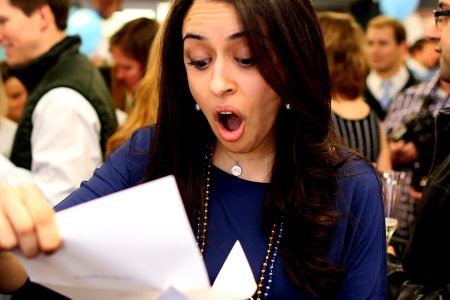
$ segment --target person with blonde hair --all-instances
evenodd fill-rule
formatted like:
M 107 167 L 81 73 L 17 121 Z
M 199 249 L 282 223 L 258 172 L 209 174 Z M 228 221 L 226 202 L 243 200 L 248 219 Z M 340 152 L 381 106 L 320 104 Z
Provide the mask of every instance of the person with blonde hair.
M 332 85 L 332 120 L 339 135 L 351 148 L 356 150 L 376 165 L 378 170 L 388 170 L 392 169 L 390 153 L 384 127 L 380 122 L 374 110 L 368 105 L 363 96 L 365 85 L 365 78 L 369 72 L 369 67 L 365 50 L 365 38 L 363 30 L 352 15 L 346 13 L 330 12 L 321 12 L 319 16 L 319 23 L 322 29 Z
M 154 124 L 156 121 L 158 106 L 158 83 L 160 72 L 161 39 L 161 34 L 162 30 L 159 30 L 155 37 L 149 52 L 146 71 L 144 76 L 139 83 L 134 96 L 134 102 L 130 112 L 124 124 L 119 128 L 117 132 L 112 135 L 108 141 L 106 150 L 107 154 L 111 153 L 126 141 L 132 134 L 135 130 L 146 125 Z
M 130 21 L 123 25 L 110 39 L 110 50 L 114 63 L 112 71 L 112 94 L 116 107 L 123 110 L 128 113 L 133 105 L 136 90 L 145 73 L 149 55 L 149 52 L 159 28 L 159 23 L 155 20 L 147 18 L 139 18 Z

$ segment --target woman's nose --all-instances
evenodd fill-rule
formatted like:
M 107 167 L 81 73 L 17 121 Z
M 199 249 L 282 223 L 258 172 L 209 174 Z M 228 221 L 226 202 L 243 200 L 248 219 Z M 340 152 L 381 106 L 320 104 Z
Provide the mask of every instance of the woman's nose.
M 210 84 L 210 88 L 213 93 L 217 95 L 221 95 L 225 93 L 231 93 L 235 91 L 236 87 L 235 82 L 231 73 L 232 66 L 226 66 L 223 60 L 218 59 L 213 66 L 213 72 Z

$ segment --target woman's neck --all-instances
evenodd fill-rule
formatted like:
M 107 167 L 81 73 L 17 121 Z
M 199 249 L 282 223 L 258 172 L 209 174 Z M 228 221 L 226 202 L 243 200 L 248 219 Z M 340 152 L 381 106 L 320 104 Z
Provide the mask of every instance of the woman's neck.
M 256 182 L 269 182 L 270 180 L 274 157 L 274 149 L 254 153 L 238 153 L 232 152 L 219 143 L 215 147 L 212 159 L 213 164 L 218 168 L 239 178 Z

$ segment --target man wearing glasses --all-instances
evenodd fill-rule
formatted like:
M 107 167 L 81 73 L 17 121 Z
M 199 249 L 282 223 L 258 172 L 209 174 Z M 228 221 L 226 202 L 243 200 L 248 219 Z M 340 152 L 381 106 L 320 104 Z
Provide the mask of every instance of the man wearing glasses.
M 450 295 L 450 186 L 450 109 L 447 105 L 446 109 L 440 111 L 437 124 L 438 142 L 439 146 L 435 148 L 438 154 L 435 158 L 433 169 L 425 188 L 416 223 L 404 260 L 404 265 L 409 281 L 408 288 L 403 284 L 397 299 L 406 299 L 405 297 L 414 295 L 414 299 L 449 299 Z M 450 0 L 440 0 L 439 9 L 434 12 L 436 21 L 436 25 L 428 31 L 427 36 L 437 43 L 436 50 L 441 54 L 440 63 L 440 80 L 450 83 Z
M 448 10 L 440 9 L 435 11 L 436 19 L 436 25 L 430 28 L 427 39 L 435 45 L 436 50 L 440 56 L 440 74 L 436 74 L 431 80 L 412 86 L 401 93 L 390 106 L 384 123 L 390 139 L 391 156 L 395 167 L 404 170 L 410 170 L 414 173 L 411 186 L 410 193 L 405 194 L 400 201 L 400 211 L 399 225 L 394 240 L 397 245 L 396 249 L 399 255 L 403 255 L 404 247 L 409 239 L 416 214 L 416 208 L 420 202 L 433 157 L 434 129 L 434 120 L 441 109 L 450 107 L 450 63 L 449 59 L 450 49 L 442 50 L 443 46 L 440 40 L 441 30 L 445 28 L 449 18 Z
M 446 0 L 442 0 L 439 4 L 439 9 L 434 11 L 435 18 L 435 22 L 436 26 L 433 28 L 431 28 L 427 34 L 430 39 L 438 41 L 438 45 L 436 51 L 441 53 L 441 61 L 440 78 L 445 81 L 450 82 L 450 29 L 448 25 L 450 17 L 450 1 Z

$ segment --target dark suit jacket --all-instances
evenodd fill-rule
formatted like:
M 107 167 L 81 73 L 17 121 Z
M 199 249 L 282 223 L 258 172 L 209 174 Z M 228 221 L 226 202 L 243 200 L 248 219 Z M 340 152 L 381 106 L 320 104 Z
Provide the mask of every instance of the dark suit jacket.
M 386 110 L 382 108 L 379 102 L 372 93 L 367 86 L 365 87 L 364 96 L 365 100 L 374 111 L 376 112 L 379 119 L 383 121 L 386 116 L 388 107 Z M 410 70 L 408 69 L 409 76 L 408 80 L 405 85 L 404 85 L 400 91 L 402 91 L 411 86 L 420 83 L 420 81 L 415 78 Z M 391 102 L 392 105 L 392 101 L 396 101 L 395 100 L 394 98 Z

